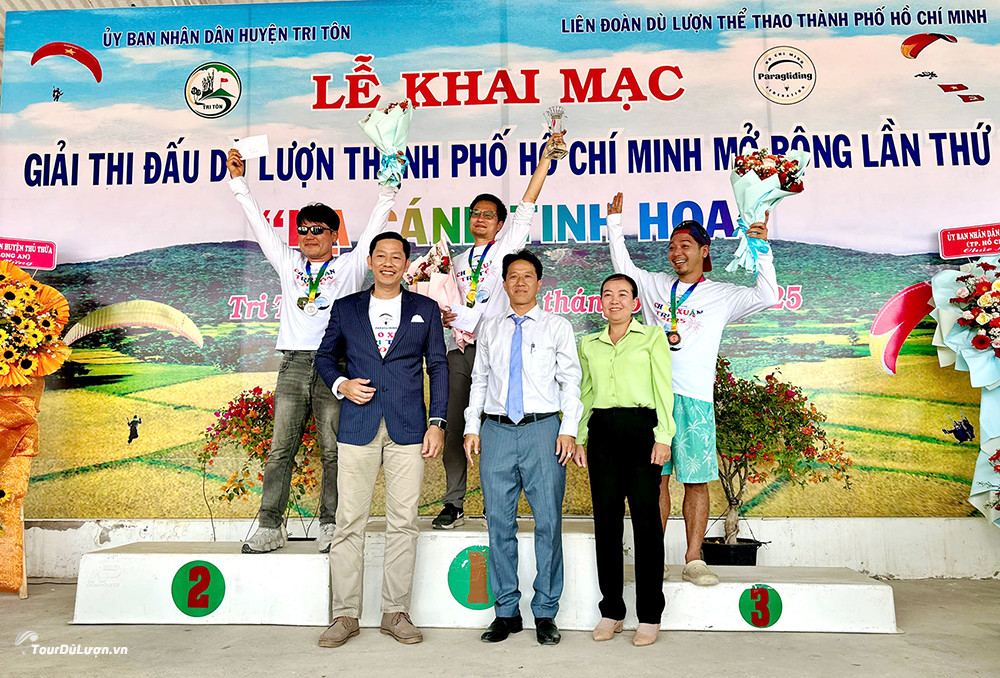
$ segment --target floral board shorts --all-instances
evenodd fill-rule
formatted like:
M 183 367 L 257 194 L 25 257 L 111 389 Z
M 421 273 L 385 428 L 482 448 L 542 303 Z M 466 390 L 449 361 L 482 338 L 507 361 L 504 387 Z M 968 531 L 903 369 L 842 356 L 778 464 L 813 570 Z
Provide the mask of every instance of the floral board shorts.
M 671 447 L 671 460 L 662 466 L 662 475 L 674 475 L 679 482 L 687 484 L 705 483 L 718 479 L 719 472 L 716 445 L 716 430 L 714 404 L 686 396 L 675 394 L 674 399 L 673 415 L 677 428 Z

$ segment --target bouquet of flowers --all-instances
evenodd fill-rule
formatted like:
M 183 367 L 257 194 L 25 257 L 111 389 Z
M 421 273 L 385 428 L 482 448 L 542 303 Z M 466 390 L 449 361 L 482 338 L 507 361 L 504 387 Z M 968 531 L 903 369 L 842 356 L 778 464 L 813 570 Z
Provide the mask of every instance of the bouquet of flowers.
M 980 416 L 980 450 L 977 458 L 968 501 L 991 521 L 1000 527 L 1000 452 L 995 444 L 1000 437 L 1000 273 L 1000 257 L 990 256 L 962 266 L 959 271 L 945 269 L 934 275 L 931 281 L 934 308 L 930 313 L 938 323 L 932 342 L 937 349 L 939 362 L 942 367 L 953 365 L 957 370 L 969 372 L 972 387 L 981 389 Z
M 405 152 L 413 107 L 408 99 L 391 105 L 383 109 L 377 109 L 358 123 L 365 133 L 373 142 L 382 155 L 378 176 L 380 184 L 400 185 L 403 171 L 408 163 L 404 155 L 400 157 L 399 152 Z
M 69 318 L 69 306 L 64 296 L 52 287 L 37 282 L 28 274 L 10 262 L 0 260 L 0 387 L 24 386 L 30 382 L 30 377 L 41 377 L 56 371 L 70 354 L 70 349 L 58 338 Z
M 263 482 L 263 468 L 270 449 L 274 426 L 274 413 L 273 392 L 258 387 L 242 392 L 223 409 L 215 412 L 216 422 L 205 430 L 206 442 L 197 457 L 203 472 L 207 474 L 207 467 L 214 464 L 222 446 L 229 444 L 239 447 L 246 453 L 239 467 L 223 482 L 217 500 L 231 502 L 237 499 L 247 501 L 255 484 L 251 476 L 252 472 L 257 482 Z M 317 436 L 314 420 L 310 417 L 293 464 L 289 504 L 291 508 L 318 486 L 317 470 L 318 466 L 315 450 Z
M 802 192 L 804 188 L 802 180 L 805 170 L 811 159 L 809 155 L 800 151 L 790 151 L 785 156 L 770 154 L 764 148 L 744 156 L 735 157 L 730 177 L 739 213 L 736 232 L 740 240 L 734 259 L 725 270 L 732 272 L 741 266 L 756 273 L 759 254 L 770 250 L 768 243 L 757 238 L 747 238 L 747 229 L 750 224 L 764 220 L 766 212 L 772 209 L 785 197 Z
M 975 266 L 983 271 L 978 276 L 970 272 L 955 279 L 962 284 L 957 290 L 950 302 L 962 308 L 962 314 L 956 321 L 958 325 L 972 330 L 971 343 L 972 347 L 981 351 L 992 351 L 996 357 L 1000 358 L 1000 277 L 997 273 L 997 267 L 985 261 L 981 261 Z
M 465 346 L 473 342 L 473 334 L 481 316 L 481 311 L 467 307 L 458 286 L 457 276 L 452 265 L 446 238 L 434 244 L 426 254 L 412 262 L 404 275 L 404 279 L 411 290 L 434 299 L 441 309 L 456 313 L 457 317 L 451 324 L 453 336 L 460 350 L 464 351 Z

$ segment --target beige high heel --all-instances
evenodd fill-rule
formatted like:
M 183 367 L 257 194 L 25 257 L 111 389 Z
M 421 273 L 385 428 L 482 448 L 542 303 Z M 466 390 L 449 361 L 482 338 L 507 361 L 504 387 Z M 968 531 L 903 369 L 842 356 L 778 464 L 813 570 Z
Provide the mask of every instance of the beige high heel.
M 651 645 L 656 642 L 660 627 L 656 624 L 640 623 L 633 637 L 632 642 L 634 646 L 641 647 Z
M 615 620 L 603 617 L 593 631 L 593 639 L 598 642 L 610 640 L 617 634 L 622 632 L 623 628 L 623 620 Z

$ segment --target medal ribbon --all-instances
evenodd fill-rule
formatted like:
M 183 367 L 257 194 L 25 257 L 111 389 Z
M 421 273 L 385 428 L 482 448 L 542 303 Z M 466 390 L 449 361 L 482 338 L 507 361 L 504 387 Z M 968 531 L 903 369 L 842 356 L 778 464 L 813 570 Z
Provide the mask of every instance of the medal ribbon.
M 308 293 L 308 303 L 314 302 L 317 295 L 319 284 L 332 260 L 327 260 L 320 269 L 315 279 L 312 278 L 311 267 L 309 260 L 306 264 L 306 274 L 309 278 Z
M 689 298 L 699 283 L 705 280 L 704 275 L 700 279 L 684 292 L 679 302 L 677 301 L 676 296 L 677 286 L 681 280 L 675 280 L 671 290 L 671 301 L 670 305 L 671 313 L 671 332 L 677 332 L 678 321 L 677 320 L 677 311 L 682 304 Z
M 474 303 L 476 296 L 477 285 L 487 253 L 493 245 L 495 241 L 491 240 L 486 246 L 477 265 L 473 271 L 472 259 L 473 261 L 474 246 L 469 252 L 469 265 L 471 273 L 471 278 L 470 291 L 466 298 Z

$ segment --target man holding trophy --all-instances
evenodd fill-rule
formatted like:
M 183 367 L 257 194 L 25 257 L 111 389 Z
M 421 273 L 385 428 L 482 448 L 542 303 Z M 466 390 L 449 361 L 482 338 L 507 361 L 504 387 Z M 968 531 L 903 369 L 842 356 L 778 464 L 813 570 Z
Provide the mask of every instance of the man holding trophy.
M 707 483 L 718 478 L 714 404 L 714 384 L 716 364 L 723 331 L 726 325 L 774 305 L 779 299 L 772 252 L 760 253 L 755 287 L 751 288 L 707 280 L 703 274 L 712 270 L 709 236 L 700 223 L 690 220 L 682 222 L 674 228 L 669 244 L 668 257 L 675 275 L 642 270 L 633 263 L 627 250 L 621 224 L 623 195 L 619 192 L 608 207 L 607 230 L 614 270 L 637 280 L 645 325 L 663 326 L 671 351 L 671 377 L 674 396 L 673 415 L 677 428 L 672 444 L 672 458 L 663 465 L 660 489 L 660 513 L 664 532 L 670 512 L 669 477 L 674 473 L 685 489 L 683 507 L 687 541 L 683 578 L 697 585 L 710 586 L 718 583 L 718 578 L 701 559 L 700 553 L 709 518 L 709 496 Z M 766 215 L 764 221 L 750 224 L 747 236 L 766 241 L 768 233 Z
M 474 240 L 473 247 L 455 256 L 452 261 L 460 291 L 468 308 L 478 312 L 481 322 L 504 312 L 509 300 L 504 292 L 500 263 L 507 254 L 523 248 L 529 236 L 537 200 L 553 160 L 566 155 L 561 126 L 550 124 L 551 136 L 509 225 L 505 227 L 507 208 L 500 198 L 491 194 L 479 194 L 470 204 L 469 224 Z M 433 523 L 434 529 L 452 529 L 465 523 L 464 502 L 467 484 L 467 462 L 463 447 L 464 411 L 468 404 L 476 353 L 475 342 L 461 348 L 453 335 L 448 345 L 449 380 L 448 421 L 443 458 L 446 475 L 446 489 L 443 499 L 444 507 Z M 448 328 L 457 318 L 456 312 L 444 312 L 443 324 Z

